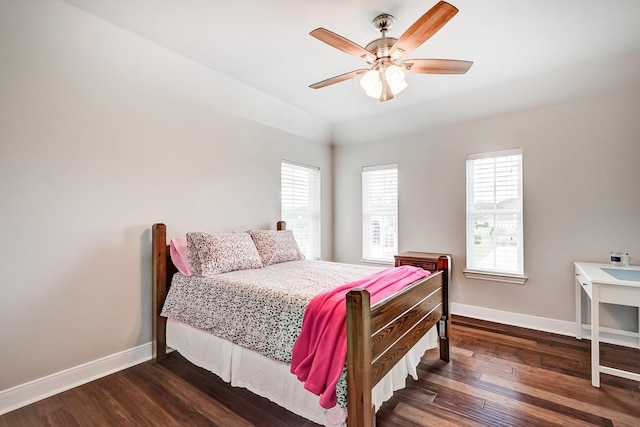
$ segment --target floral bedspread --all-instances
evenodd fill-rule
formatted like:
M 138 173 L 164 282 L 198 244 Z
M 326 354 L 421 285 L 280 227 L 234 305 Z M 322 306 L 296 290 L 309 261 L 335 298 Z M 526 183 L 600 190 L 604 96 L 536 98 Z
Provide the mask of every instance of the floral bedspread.
M 187 276 L 177 273 L 173 278 L 161 315 L 180 321 L 276 360 L 290 364 L 293 346 L 302 328 L 302 317 L 309 301 L 320 292 L 371 275 L 382 268 L 320 261 L 301 260 L 280 263 L 257 269 L 234 271 L 211 277 Z M 338 406 L 346 408 L 346 393 L 347 385 L 345 368 L 336 387 Z
M 375 267 L 318 261 L 300 260 L 271 265 L 263 268 L 230 272 L 211 277 L 185 276 L 177 273 L 174 277 L 162 311 L 161 315 L 178 320 L 279 361 L 290 364 L 293 345 L 300 333 L 304 311 L 310 300 L 317 294 L 325 290 L 371 275 L 381 268 Z

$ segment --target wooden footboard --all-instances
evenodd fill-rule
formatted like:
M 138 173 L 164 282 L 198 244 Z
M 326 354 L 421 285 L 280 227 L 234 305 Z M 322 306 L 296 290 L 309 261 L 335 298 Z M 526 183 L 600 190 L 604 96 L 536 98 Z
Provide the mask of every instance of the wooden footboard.
M 354 289 L 347 296 L 347 358 L 348 416 L 347 423 L 349 427 L 375 426 L 375 416 L 371 393 L 372 389 L 384 376 L 435 324 L 439 324 L 440 352 L 441 358 L 448 361 L 449 354 L 448 327 L 448 292 L 449 264 L 447 255 L 444 262 L 438 262 L 438 271 L 371 307 L 369 294 L 366 290 Z M 160 315 L 173 276 L 177 270 L 171 261 L 165 225 L 159 223 L 152 226 L 153 336 L 153 358 L 160 362 L 166 355 L 166 319 Z M 285 223 L 278 222 L 278 230 L 285 229 Z
M 444 317 L 446 304 L 443 297 L 447 284 L 447 275 L 445 271 L 439 271 L 426 278 L 418 281 L 394 295 L 371 307 L 369 294 L 366 290 L 354 289 L 347 296 L 347 332 L 348 348 L 347 352 L 348 426 L 375 426 L 375 413 L 371 398 L 371 390 L 391 369 L 429 330 Z

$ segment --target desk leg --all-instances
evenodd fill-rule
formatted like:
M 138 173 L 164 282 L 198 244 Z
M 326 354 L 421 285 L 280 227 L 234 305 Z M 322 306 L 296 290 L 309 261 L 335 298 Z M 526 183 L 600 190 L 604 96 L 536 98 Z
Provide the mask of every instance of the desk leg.
M 582 320 L 581 305 L 581 301 L 582 287 L 578 280 L 575 280 L 575 302 L 576 324 L 576 339 L 581 340 L 582 336 Z
M 600 387 L 599 356 L 599 302 L 600 298 L 599 291 L 599 286 L 593 283 L 591 303 L 591 351 L 592 373 L 592 385 L 595 387 Z

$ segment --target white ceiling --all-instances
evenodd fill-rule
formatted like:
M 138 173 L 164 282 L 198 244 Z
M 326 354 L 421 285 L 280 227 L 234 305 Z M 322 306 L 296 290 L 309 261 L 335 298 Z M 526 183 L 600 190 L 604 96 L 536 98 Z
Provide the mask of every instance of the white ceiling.
M 640 72 L 640 0 L 449 0 L 461 11 L 434 36 L 407 57 L 412 58 L 440 58 L 470 60 L 475 63 L 466 75 L 407 75 L 409 88 L 393 100 L 382 103 L 364 95 L 357 78 L 317 90 L 308 88 L 309 84 L 359 68 L 367 64 L 311 37 L 307 33 L 318 27 L 324 27 L 362 46 L 379 36 L 370 23 L 375 16 L 384 12 L 394 14 L 396 21 L 388 36 L 397 37 L 434 4 L 437 0 L 314 0 L 226 0 L 64 0 L 70 4 L 278 99 L 327 123 L 333 128 L 333 142 L 358 142 L 385 137 L 423 127 L 476 118 L 544 105 L 594 93 L 637 79 Z

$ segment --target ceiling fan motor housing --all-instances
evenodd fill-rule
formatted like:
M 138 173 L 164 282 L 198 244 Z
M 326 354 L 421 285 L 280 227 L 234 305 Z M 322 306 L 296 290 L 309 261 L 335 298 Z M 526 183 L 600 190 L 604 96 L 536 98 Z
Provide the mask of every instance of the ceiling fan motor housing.
M 377 59 L 384 58 L 389 58 L 389 52 L 391 48 L 397 40 L 396 38 L 388 37 L 383 37 L 375 40 L 369 43 L 365 48 L 368 51 L 374 54 Z

